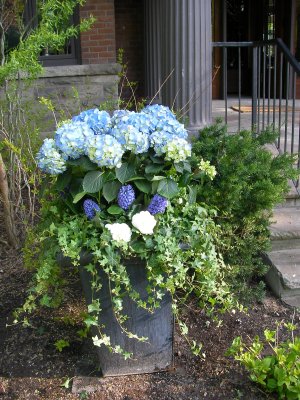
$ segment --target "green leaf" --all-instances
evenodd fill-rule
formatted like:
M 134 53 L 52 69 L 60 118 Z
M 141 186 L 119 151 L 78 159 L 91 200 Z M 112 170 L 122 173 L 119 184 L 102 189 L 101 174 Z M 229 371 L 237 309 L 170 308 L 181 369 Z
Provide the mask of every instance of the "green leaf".
M 152 186 L 150 182 L 146 180 L 139 180 L 134 182 L 135 186 L 142 192 L 147 194 L 150 193 L 151 189 Z
M 140 240 L 141 241 L 137 241 L 133 243 L 132 244 L 131 246 L 133 250 L 137 253 L 141 253 L 145 252 L 146 246 L 145 247 L 145 242 Z
M 131 178 L 130 177 L 130 181 L 143 180 L 146 178 L 143 176 L 135 176 Z
M 61 340 L 57 340 L 54 344 L 57 350 L 60 352 L 66 347 L 69 347 L 70 345 L 71 344 L 67 341 L 63 339 L 59 339 Z
M 89 171 L 85 176 L 83 180 L 83 188 L 85 192 L 90 193 L 95 193 L 102 189 L 103 183 L 103 172 L 101 171 Z
M 135 176 L 135 170 L 133 164 L 123 163 L 120 168 L 116 168 L 116 176 L 119 181 L 123 184 L 130 179 Z
M 155 181 L 159 181 L 165 179 L 165 176 L 155 176 L 150 180 Z
M 179 173 L 183 173 L 184 169 L 184 166 L 182 162 L 178 163 L 174 163 L 174 166 L 177 172 Z
M 70 184 L 69 191 L 72 196 L 75 197 L 77 194 L 78 193 L 83 191 L 82 184 L 82 178 L 73 178 Z
M 165 165 L 159 164 L 152 164 L 147 166 L 146 165 L 145 172 L 147 174 L 154 174 L 163 170 L 164 166 Z
M 121 186 L 121 183 L 117 181 L 113 181 L 109 182 L 106 182 L 103 187 L 103 195 L 107 202 L 111 202 L 113 200 L 117 198 L 118 193 Z
M 107 210 L 108 213 L 113 215 L 117 215 L 123 213 L 123 209 L 120 207 L 116 205 L 111 205 L 113 206 L 110 206 Z
M 196 202 L 197 196 L 197 187 L 195 186 L 188 186 L 188 201 L 190 204 L 194 204 Z
M 86 156 L 83 156 L 79 158 L 74 160 L 69 160 L 68 159 L 67 164 L 72 166 L 76 166 L 80 167 L 81 170 L 85 172 L 89 171 L 93 171 L 97 169 L 99 167 L 94 163 Z
M 158 194 L 167 198 L 167 199 L 171 199 L 172 198 L 178 194 L 179 190 L 177 183 L 171 179 L 167 178 L 160 181 L 157 190 Z
M 86 192 L 84 191 L 77 193 L 74 198 L 73 201 L 74 205 L 75 204 L 81 200 L 86 194 Z
M 66 171 L 62 174 L 58 175 L 55 185 L 55 190 L 60 191 L 61 191 L 66 188 L 69 184 L 70 182 L 72 177 L 68 170 Z

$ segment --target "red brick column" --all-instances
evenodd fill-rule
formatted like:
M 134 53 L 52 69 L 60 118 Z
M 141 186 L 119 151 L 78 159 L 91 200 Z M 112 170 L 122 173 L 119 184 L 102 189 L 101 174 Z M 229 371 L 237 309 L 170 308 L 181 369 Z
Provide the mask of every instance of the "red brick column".
M 116 62 L 116 51 L 115 28 L 115 23 L 114 0 L 88 0 L 80 10 L 80 18 L 86 18 L 92 14 L 96 19 L 96 21 L 90 30 L 81 34 L 81 50 L 82 64 L 104 64 Z

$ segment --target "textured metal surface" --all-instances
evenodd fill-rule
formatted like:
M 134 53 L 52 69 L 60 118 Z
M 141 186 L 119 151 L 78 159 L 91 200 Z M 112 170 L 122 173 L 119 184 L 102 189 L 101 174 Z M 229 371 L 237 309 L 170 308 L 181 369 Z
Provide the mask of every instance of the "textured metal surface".
M 102 289 L 97 294 L 101 303 L 102 311 L 99 317 L 99 324 L 103 324 L 107 327 L 103 331 L 111 337 L 111 341 L 112 345 L 119 345 L 127 351 L 133 353 L 133 359 L 126 360 L 120 355 L 110 353 L 106 347 L 102 346 L 96 349 L 98 353 L 100 367 L 104 376 L 110 376 L 156 372 L 170 368 L 173 363 L 173 332 L 174 324 L 171 306 L 171 296 L 167 293 L 162 300 L 161 307 L 152 314 L 143 309 L 137 307 L 135 303 L 126 296 L 124 298 L 124 314 L 128 315 L 129 319 L 126 323 L 126 329 L 140 336 L 144 336 L 148 337 L 148 342 L 144 343 L 133 339 L 129 339 L 127 335 L 123 333 L 117 321 L 113 312 L 110 295 L 108 281 L 106 274 L 99 268 L 98 273 L 103 285 Z M 146 300 L 148 296 L 146 289 L 148 284 L 145 266 L 140 260 L 136 260 L 126 261 L 126 267 L 132 283 L 133 289 L 139 292 L 142 299 Z M 88 305 L 91 301 L 92 297 L 90 282 L 90 275 L 82 265 L 80 271 L 83 288 Z M 94 334 L 98 334 L 95 328 Z

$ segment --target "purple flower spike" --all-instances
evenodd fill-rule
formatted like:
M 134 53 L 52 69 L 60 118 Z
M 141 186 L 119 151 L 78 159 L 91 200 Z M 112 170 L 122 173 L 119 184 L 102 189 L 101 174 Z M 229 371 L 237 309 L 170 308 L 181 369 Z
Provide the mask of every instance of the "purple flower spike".
M 122 209 L 127 210 L 128 210 L 132 203 L 134 202 L 135 198 L 135 193 L 133 187 L 130 185 L 125 185 L 121 187 L 118 194 L 118 204 Z
M 88 219 L 90 220 L 94 218 L 97 212 L 101 211 L 101 210 L 98 204 L 92 200 L 90 199 L 86 199 L 83 203 L 83 205 L 84 211 Z
M 148 212 L 149 210 L 150 214 L 154 215 L 158 213 L 164 213 L 168 203 L 168 201 L 165 197 L 158 195 L 160 194 L 155 194 L 150 203 L 148 207 Z

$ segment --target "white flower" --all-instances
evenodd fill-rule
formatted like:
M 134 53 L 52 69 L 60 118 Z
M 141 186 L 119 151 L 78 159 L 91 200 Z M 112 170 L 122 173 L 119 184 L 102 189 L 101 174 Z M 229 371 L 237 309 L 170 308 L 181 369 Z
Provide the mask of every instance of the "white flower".
M 132 219 L 132 225 L 137 229 L 143 234 L 153 234 L 153 229 L 155 226 L 157 222 L 153 215 L 151 215 L 149 211 L 141 211 L 133 216 Z
M 128 242 L 131 240 L 131 235 L 132 233 L 130 228 L 127 224 L 123 223 L 116 223 L 112 224 L 108 224 L 104 226 L 110 231 L 110 232 L 112 236 L 113 240 L 117 241 L 121 241 Z

